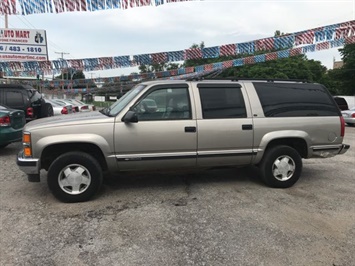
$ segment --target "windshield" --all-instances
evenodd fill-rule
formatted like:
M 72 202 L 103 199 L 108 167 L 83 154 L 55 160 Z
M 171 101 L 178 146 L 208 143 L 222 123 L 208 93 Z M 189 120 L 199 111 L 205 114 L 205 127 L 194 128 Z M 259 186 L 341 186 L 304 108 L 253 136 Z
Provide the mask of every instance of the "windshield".
M 128 103 L 138 94 L 146 87 L 146 85 L 138 84 L 129 91 L 108 108 L 107 113 L 107 115 L 111 116 L 115 116 L 122 111 L 123 107 L 124 109 Z

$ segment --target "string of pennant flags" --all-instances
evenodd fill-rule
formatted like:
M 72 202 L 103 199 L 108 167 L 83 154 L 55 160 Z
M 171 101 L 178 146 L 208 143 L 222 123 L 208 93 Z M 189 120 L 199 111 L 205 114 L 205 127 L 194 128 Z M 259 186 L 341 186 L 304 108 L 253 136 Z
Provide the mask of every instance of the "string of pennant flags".
M 12 61 L 0 62 L 0 69 L 8 76 L 18 76 L 22 74 L 33 74 L 50 75 L 59 74 L 64 69 L 71 69 L 89 72 L 109 69 L 124 68 L 161 63 L 180 62 L 186 60 L 214 58 L 232 56 L 239 56 L 244 58 L 235 60 L 239 64 L 247 64 L 251 62 L 259 62 L 292 56 L 295 53 L 306 53 L 329 49 L 342 46 L 346 43 L 353 43 L 355 36 L 355 20 L 320 27 L 275 37 L 265 38 L 247 42 L 239 43 L 227 44 L 219 46 L 199 48 L 190 48 L 185 50 L 133 55 L 78 59 L 60 59 L 49 61 L 39 61 L 17 62 Z M 181 68 L 176 70 L 170 70 L 172 77 L 177 72 L 178 75 L 191 72 L 190 68 Z M 203 66 L 198 66 L 197 69 L 206 68 L 211 68 L 211 64 Z M 264 52 L 266 56 L 260 55 L 254 55 L 256 52 L 260 53 Z M 276 52 L 267 53 L 271 51 L 278 51 Z
M 271 37 L 242 43 L 227 44 L 213 47 L 197 48 L 192 48 L 179 51 L 164 52 L 149 54 L 142 54 L 130 56 L 119 56 L 95 58 L 77 59 L 65 59 L 50 61 L 10 62 L 0 62 L 0 70 L 7 76 L 36 76 L 37 74 L 46 75 L 59 74 L 64 69 L 71 69 L 85 71 L 95 71 L 100 70 L 130 67 L 155 63 L 162 63 L 175 62 L 192 59 L 216 58 L 226 56 L 233 56 L 240 55 L 241 58 L 192 67 L 184 67 L 176 69 L 152 73 L 137 74 L 126 76 L 80 80 L 68 80 L 60 81 L 60 85 L 69 85 L 88 84 L 93 80 L 96 82 L 108 82 L 127 81 L 139 79 L 146 79 L 163 78 L 178 79 L 187 75 L 224 69 L 226 68 L 258 63 L 283 58 L 339 47 L 347 43 L 355 43 L 355 20 L 325 26 L 275 37 Z M 262 54 L 254 55 L 255 52 L 265 52 Z
M 1 0 L 0 5 L 0 15 L 8 14 L 9 15 L 17 14 L 26 15 L 46 13 L 54 13 L 73 12 L 77 11 L 84 12 L 91 12 L 103 10 L 116 9 L 126 9 L 138 7 L 149 6 L 159 6 L 168 3 L 192 1 L 200 1 L 198 0 Z

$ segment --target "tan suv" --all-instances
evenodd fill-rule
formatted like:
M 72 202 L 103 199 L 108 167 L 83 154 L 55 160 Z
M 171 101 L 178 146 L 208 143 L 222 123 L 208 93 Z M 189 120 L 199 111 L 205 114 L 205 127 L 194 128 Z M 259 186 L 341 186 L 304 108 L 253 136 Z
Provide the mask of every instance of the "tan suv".
M 233 166 L 256 165 L 260 167 L 260 175 L 268 186 L 286 188 L 291 186 L 299 179 L 302 169 L 302 158 L 329 157 L 345 153 L 350 146 L 342 144 L 344 135 L 344 120 L 334 100 L 323 85 L 310 83 L 270 80 L 166 80 L 146 82 L 137 85 L 110 107 L 98 112 L 91 112 L 39 120 L 28 123 L 24 129 L 23 150 L 18 154 L 17 164 L 28 176 L 29 181 L 40 182 L 40 169 L 48 170 L 47 181 L 50 189 L 59 200 L 66 202 L 88 201 L 99 189 L 105 172 L 115 173 L 124 171 L 205 168 L 220 166 Z

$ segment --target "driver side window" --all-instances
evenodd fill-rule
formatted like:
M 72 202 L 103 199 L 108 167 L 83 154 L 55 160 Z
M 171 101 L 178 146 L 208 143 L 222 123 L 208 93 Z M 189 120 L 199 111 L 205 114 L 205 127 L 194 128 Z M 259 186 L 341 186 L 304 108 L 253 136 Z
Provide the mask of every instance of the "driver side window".
M 172 88 L 162 88 L 156 89 L 152 91 L 148 94 L 135 105 L 134 110 L 137 114 L 138 118 L 138 121 L 171 120 L 191 119 L 191 108 L 188 91 L 188 88 L 182 88 L 174 87 Z

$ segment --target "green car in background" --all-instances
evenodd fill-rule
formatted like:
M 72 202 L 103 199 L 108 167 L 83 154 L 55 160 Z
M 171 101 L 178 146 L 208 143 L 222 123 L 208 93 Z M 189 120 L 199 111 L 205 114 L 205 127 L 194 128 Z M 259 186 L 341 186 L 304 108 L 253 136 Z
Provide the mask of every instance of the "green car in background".
M 12 109 L 4 105 L 0 105 L 0 148 L 4 148 L 9 144 L 13 142 L 21 141 L 22 137 L 22 130 L 26 123 L 25 115 L 24 111 L 20 110 Z

